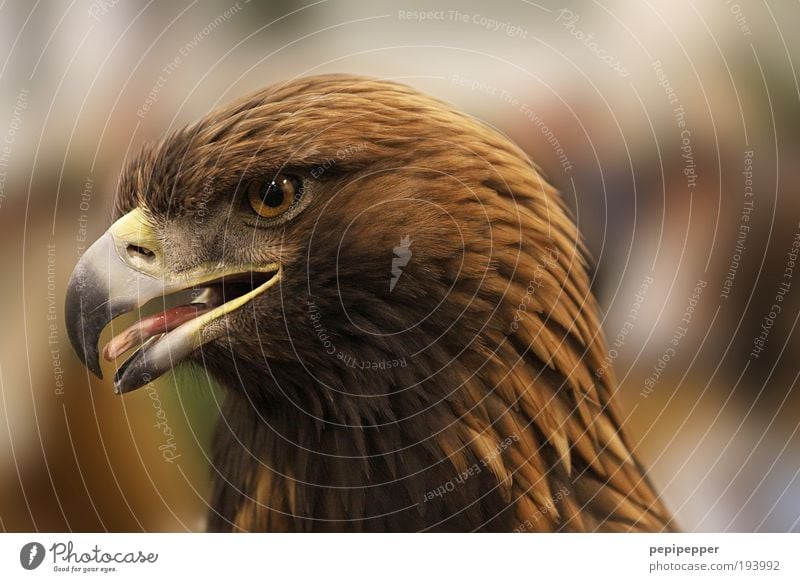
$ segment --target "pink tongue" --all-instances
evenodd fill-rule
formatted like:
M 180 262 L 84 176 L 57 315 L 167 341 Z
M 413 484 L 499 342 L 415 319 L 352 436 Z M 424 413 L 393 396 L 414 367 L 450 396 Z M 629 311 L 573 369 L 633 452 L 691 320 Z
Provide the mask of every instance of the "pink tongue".
M 113 338 L 103 349 L 103 357 L 109 361 L 114 359 L 135 346 L 143 343 L 151 337 L 167 332 L 211 309 L 203 304 L 191 304 L 174 307 L 162 312 L 144 318 Z

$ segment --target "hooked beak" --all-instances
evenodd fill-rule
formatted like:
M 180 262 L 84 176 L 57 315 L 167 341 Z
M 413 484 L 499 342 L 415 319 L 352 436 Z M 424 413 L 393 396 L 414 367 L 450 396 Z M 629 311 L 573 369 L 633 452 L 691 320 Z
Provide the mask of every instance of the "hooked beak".
M 204 264 L 187 271 L 175 273 L 166 268 L 162 246 L 151 221 L 141 209 L 135 209 L 118 220 L 86 251 L 72 273 L 67 289 L 65 305 L 67 330 L 72 346 L 88 369 L 101 379 L 99 340 L 101 332 L 115 317 L 142 307 L 149 302 L 161 298 L 166 307 L 168 296 L 192 295 L 188 301 L 145 318 L 114 337 L 104 349 L 106 359 L 113 360 L 138 344 L 142 344 L 117 370 L 114 377 L 114 389 L 117 394 L 132 391 L 159 377 L 202 345 L 220 336 L 225 329 L 223 325 L 210 325 L 220 318 L 244 305 L 280 280 L 282 268 L 276 263 L 255 267 L 238 267 Z

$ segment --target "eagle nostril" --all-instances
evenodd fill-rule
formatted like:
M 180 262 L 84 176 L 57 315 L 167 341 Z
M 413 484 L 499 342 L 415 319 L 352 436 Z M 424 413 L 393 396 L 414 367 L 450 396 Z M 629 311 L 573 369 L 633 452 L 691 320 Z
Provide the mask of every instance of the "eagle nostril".
M 127 244 L 126 250 L 128 254 L 132 259 L 144 261 L 149 263 L 154 261 L 155 257 L 155 253 L 147 248 L 137 245 L 131 244 Z

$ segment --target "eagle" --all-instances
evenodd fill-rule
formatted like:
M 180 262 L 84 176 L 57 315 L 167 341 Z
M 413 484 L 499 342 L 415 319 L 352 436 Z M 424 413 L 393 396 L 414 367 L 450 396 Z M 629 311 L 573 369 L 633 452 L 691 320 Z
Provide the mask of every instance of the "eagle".
M 213 437 L 208 531 L 474 531 L 515 532 L 670 531 L 676 527 L 624 433 L 597 305 L 590 289 L 588 255 L 567 207 L 543 173 L 517 145 L 492 127 L 432 97 L 394 81 L 347 75 L 325 75 L 294 79 L 251 93 L 148 145 L 127 163 L 116 188 L 113 225 L 81 256 L 67 287 L 65 311 L 70 342 L 87 368 L 102 378 L 101 356 L 117 365 L 113 380 L 115 393 L 130 393 L 182 364 L 196 365 L 221 386 L 225 395 Z M 100 334 L 114 318 L 135 311 L 141 318 L 99 347 Z

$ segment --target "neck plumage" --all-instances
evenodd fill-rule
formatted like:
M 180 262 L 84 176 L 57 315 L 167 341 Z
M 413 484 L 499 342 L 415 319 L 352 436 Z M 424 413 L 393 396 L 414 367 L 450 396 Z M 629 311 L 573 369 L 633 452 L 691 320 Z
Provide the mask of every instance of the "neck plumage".
M 518 361 L 519 355 L 510 342 L 499 346 L 499 355 L 486 363 L 481 378 L 471 378 L 434 403 L 415 400 L 411 394 L 386 395 L 385 409 L 401 408 L 411 400 L 418 409 L 416 414 L 398 410 L 397 421 L 378 418 L 354 426 L 351 416 L 324 422 L 286 401 L 259 407 L 242 390 L 228 393 L 215 438 L 212 499 L 208 530 L 217 531 L 657 531 L 671 528 L 670 519 L 625 443 L 604 394 L 576 391 L 564 377 L 547 366 L 519 365 L 509 370 L 501 361 Z
M 208 528 L 212 531 L 410 531 L 429 530 L 461 531 L 479 528 L 504 531 L 510 529 L 509 516 L 504 512 L 505 502 L 494 472 L 464 447 L 456 419 L 450 411 L 431 409 L 413 422 L 389 422 L 373 428 L 356 427 L 336 422 L 316 423 L 309 415 L 288 404 L 260 414 L 242 393 L 228 394 L 214 441 L 213 493 Z M 482 524 L 488 515 L 496 517 L 492 523 Z M 470 475 L 465 472 L 474 464 Z

